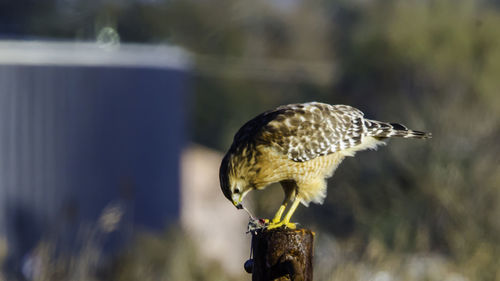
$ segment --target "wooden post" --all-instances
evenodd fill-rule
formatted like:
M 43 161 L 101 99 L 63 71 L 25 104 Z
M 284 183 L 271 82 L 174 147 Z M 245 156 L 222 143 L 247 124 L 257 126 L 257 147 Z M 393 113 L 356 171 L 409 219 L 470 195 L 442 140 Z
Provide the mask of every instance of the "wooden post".
M 268 230 L 262 230 L 255 233 L 252 238 L 253 264 L 249 269 L 252 273 L 252 281 L 283 281 L 287 280 L 298 281 L 312 281 L 313 271 L 312 261 L 313 255 L 313 246 L 314 234 L 311 230 L 305 229 L 299 229 L 295 230 L 283 228 Z M 246 263 L 245 267 L 249 267 Z

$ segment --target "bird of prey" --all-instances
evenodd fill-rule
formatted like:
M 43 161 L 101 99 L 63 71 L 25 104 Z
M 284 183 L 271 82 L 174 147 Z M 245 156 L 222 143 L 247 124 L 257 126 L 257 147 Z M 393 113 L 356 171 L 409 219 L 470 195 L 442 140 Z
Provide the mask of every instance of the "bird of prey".
M 392 137 L 415 138 L 423 139 L 430 138 L 432 134 L 408 129 L 399 123 L 390 123 L 366 119 L 361 111 L 348 105 L 332 105 L 315 102 L 285 105 L 263 113 L 244 124 L 236 134 L 232 144 L 222 161 L 219 173 L 222 192 L 238 209 L 243 208 L 241 204 L 243 199 L 250 191 L 263 189 L 271 183 L 280 182 L 285 194 L 285 198 L 269 225 L 268 229 L 284 226 L 290 228 L 295 228 L 295 224 L 290 222 L 291 217 L 300 203 L 306 206 L 311 202 L 322 204 L 326 196 L 326 179 L 332 176 L 334 171 L 346 156 L 353 156 L 359 150 L 374 149 L 379 145 L 384 144 L 383 140 Z M 286 215 L 282 218 L 289 202 L 291 205 Z

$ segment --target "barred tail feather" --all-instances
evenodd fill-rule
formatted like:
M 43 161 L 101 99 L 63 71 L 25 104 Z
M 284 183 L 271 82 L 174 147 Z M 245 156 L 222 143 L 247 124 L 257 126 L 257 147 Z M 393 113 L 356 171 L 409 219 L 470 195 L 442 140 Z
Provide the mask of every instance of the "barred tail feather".
M 369 136 L 381 139 L 392 137 L 415 138 L 424 139 L 432 137 L 432 134 L 420 131 L 411 130 L 401 124 L 397 123 L 389 123 L 372 120 L 365 119 L 364 124 L 367 130 Z

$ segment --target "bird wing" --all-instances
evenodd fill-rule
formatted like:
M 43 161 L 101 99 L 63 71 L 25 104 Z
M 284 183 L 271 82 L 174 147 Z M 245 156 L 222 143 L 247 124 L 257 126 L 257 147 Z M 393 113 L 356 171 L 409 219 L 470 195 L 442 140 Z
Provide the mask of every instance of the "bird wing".
M 271 145 L 289 157 L 292 161 L 301 162 L 311 160 L 317 157 L 333 153 L 352 147 L 361 143 L 364 129 L 363 113 L 355 108 L 345 105 L 331 105 L 320 103 L 309 103 L 305 104 L 293 104 L 279 107 L 273 111 L 265 113 L 260 117 L 268 120 L 262 120 L 265 125 L 260 127 L 258 134 L 256 136 L 259 141 L 267 145 Z

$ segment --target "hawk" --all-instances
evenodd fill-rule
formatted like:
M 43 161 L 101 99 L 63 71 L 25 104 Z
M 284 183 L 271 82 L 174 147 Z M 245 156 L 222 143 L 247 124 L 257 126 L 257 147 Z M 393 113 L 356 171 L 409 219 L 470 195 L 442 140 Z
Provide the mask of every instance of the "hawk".
M 295 229 L 295 224 L 290 222 L 291 217 L 300 203 L 306 206 L 311 202 L 322 204 L 326 196 L 326 179 L 332 176 L 335 170 L 345 157 L 354 156 L 357 151 L 368 149 L 374 149 L 379 145 L 384 144 L 383 140 L 392 137 L 415 138 L 423 139 L 432 137 L 430 133 L 411 130 L 400 124 L 365 119 L 362 111 L 347 105 L 332 105 L 315 102 L 285 105 L 263 113 L 244 124 L 235 135 L 232 145 L 222 160 L 219 173 L 222 192 L 238 209 L 244 208 L 241 204 L 244 197 L 252 190 L 262 190 L 272 183 L 280 182 L 286 196 L 268 227 L 270 229 L 284 226 Z M 289 203 L 291 204 L 286 216 L 282 217 Z

